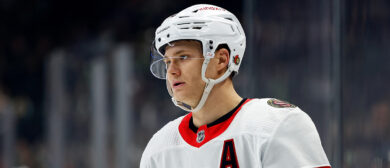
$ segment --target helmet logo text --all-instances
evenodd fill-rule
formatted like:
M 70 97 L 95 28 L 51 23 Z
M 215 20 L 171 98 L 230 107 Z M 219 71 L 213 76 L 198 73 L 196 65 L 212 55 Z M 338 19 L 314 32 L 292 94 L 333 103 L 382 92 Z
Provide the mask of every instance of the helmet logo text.
M 197 10 L 200 10 L 198 11 L 207 10 L 214 10 L 227 11 L 225 9 L 216 7 L 209 7 L 205 6 L 207 7 L 203 7 Z

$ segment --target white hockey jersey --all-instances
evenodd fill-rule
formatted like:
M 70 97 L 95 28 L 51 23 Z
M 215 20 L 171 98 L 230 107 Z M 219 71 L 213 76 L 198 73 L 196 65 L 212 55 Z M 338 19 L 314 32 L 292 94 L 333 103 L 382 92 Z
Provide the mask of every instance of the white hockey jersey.
M 329 162 L 322 147 L 316 128 L 309 116 L 297 107 L 288 103 L 274 99 L 244 99 L 236 108 L 214 122 L 197 128 L 192 124 L 192 112 L 186 115 L 168 123 L 152 137 L 143 153 L 140 165 L 141 168 L 250 168 L 330 168 Z

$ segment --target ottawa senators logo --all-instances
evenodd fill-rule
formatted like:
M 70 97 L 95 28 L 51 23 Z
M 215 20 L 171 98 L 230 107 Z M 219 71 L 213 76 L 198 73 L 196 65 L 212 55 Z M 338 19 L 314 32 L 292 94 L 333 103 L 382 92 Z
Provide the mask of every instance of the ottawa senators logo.
M 234 62 L 237 66 L 240 62 L 240 58 L 237 54 L 234 58 Z
M 276 99 L 271 99 L 267 101 L 267 104 L 273 107 L 280 108 L 295 108 L 296 106 L 287 102 Z

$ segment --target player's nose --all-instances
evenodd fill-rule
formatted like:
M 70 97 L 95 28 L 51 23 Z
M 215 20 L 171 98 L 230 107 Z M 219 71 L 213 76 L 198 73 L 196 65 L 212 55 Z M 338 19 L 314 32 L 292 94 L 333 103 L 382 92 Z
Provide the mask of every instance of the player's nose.
M 168 65 L 167 70 L 168 75 L 177 76 L 181 75 L 180 74 L 180 69 L 176 61 L 172 61 L 172 63 Z

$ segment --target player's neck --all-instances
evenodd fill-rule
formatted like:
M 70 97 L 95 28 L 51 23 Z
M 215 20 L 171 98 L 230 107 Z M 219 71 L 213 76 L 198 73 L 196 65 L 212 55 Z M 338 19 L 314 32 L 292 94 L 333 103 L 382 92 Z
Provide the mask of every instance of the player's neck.
M 208 124 L 216 120 L 232 110 L 233 109 L 240 103 L 242 99 L 237 93 L 234 89 L 233 85 L 231 81 L 225 81 L 221 83 L 216 85 L 212 90 L 209 95 L 206 102 L 202 108 L 202 109 L 197 112 L 193 113 L 193 121 L 195 126 L 199 127 L 203 125 Z

